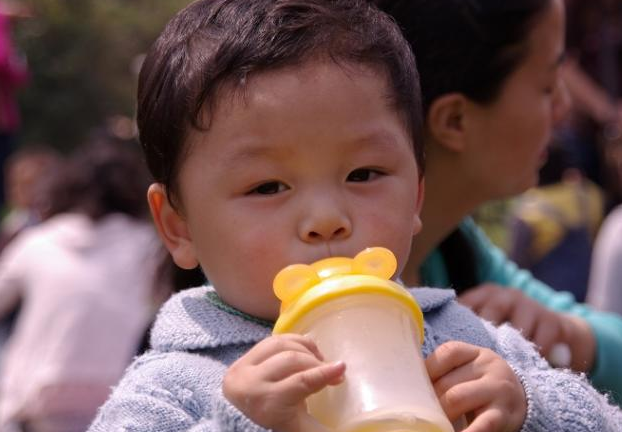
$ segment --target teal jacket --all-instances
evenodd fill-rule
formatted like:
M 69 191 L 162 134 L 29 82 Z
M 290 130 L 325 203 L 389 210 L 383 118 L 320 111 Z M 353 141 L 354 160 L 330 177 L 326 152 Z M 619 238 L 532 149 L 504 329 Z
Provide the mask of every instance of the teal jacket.
M 480 283 L 493 282 L 503 286 L 518 288 L 530 297 L 553 310 L 572 314 L 580 317 L 587 321 L 593 330 L 597 343 L 597 352 L 595 364 L 589 375 L 593 385 L 601 390 L 609 392 L 618 403 L 622 403 L 622 374 L 619 369 L 622 364 L 622 317 L 618 315 L 597 311 L 582 303 L 577 303 L 571 293 L 556 291 L 533 277 L 530 272 L 521 269 L 513 262 L 508 259 L 502 250 L 495 246 L 477 226 L 471 218 L 466 218 L 459 227 L 469 240 L 475 252 L 475 258 L 478 265 L 477 272 Z M 429 255 L 421 269 L 422 283 L 429 286 L 442 287 L 451 287 L 446 266 L 438 248 Z

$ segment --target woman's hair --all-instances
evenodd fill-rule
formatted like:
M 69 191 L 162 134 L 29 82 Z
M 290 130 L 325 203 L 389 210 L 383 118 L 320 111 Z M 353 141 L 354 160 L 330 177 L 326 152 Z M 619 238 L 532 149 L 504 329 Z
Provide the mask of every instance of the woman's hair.
M 435 99 L 447 93 L 458 92 L 479 103 L 486 103 L 494 100 L 508 76 L 513 72 L 527 54 L 529 48 L 528 37 L 537 20 L 549 6 L 551 0 L 375 0 L 380 8 L 391 15 L 401 27 L 416 56 L 425 112 Z
M 51 179 L 40 201 L 40 210 L 44 219 L 66 212 L 80 212 L 86 214 L 93 220 L 97 220 L 111 213 L 122 213 L 137 218 L 145 218 L 148 214 L 146 194 L 150 179 L 136 142 L 117 139 L 106 135 L 98 135 L 74 152 Z
M 451 287 L 455 290 L 458 295 L 465 291 L 478 285 L 480 282 L 477 270 L 477 262 L 474 249 L 467 235 L 458 227 L 447 236 L 439 245 L 439 250 L 444 260 Z
M 188 151 L 186 139 L 190 129 L 209 130 L 210 119 L 221 98 L 239 90 L 244 91 L 244 85 L 252 75 L 291 66 L 301 66 L 308 61 L 327 60 L 346 67 L 351 65 L 371 67 L 387 81 L 387 103 L 401 115 L 411 136 L 419 171 L 423 173 L 423 124 L 418 75 L 410 47 L 393 21 L 366 0 L 198 0 L 179 12 L 168 24 L 147 54 L 139 78 L 137 101 L 137 119 L 140 138 L 150 170 L 156 181 L 165 185 L 169 200 L 174 206 L 178 194 L 176 182 L 180 165 Z

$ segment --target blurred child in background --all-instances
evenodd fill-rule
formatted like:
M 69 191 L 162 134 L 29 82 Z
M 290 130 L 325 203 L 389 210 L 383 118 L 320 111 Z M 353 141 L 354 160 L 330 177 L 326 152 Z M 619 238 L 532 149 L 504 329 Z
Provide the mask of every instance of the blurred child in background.
M 59 168 L 60 156 L 56 151 L 50 148 L 37 146 L 35 147 L 27 147 L 14 152 L 8 159 L 4 167 L 5 188 L 6 202 L 5 213 L 0 224 L 0 251 L 16 236 L 24 229 L 40 222 L 40 215 L 37 206 L 37 199 L 40 189 L 45 187 L 45 182 L 54 175 L 54 170 Z

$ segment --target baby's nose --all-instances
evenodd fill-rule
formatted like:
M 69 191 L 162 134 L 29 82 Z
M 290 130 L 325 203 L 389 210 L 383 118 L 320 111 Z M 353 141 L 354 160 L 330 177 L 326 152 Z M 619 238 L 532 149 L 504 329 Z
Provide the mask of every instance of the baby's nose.
M 317 210 L 306 216 L 300 226 L 300 230 L 299 234 L 302 240 L 310 243 L 331 241 L 344 239 L 350 236 L 352 229 L 352 223 L 348 216 L 343 212 L 335 208 L 325 211 Z

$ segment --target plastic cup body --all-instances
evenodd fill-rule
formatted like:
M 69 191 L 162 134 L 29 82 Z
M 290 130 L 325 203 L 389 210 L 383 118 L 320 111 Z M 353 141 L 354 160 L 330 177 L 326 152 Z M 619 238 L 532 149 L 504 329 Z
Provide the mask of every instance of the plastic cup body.
M 330 429 L 339 432 L 382 432 L 386 431 L 453 432 L 452 427 L 439 404 L 426 371 L 421 353 L 419 329 L 412 319 L 411 312 L 405 304 L 391 296 L 361 293 L 333 299 L 313 309 L 299 320 L 294 327 L 294 332 L 307 335 L 312 338 L 327 361 L 343 360 L 346 364 L 346 374 L 344 382 L 336 386 L 329 386 L 306 400 L 309 413 Z

